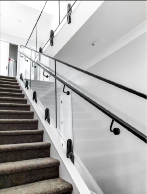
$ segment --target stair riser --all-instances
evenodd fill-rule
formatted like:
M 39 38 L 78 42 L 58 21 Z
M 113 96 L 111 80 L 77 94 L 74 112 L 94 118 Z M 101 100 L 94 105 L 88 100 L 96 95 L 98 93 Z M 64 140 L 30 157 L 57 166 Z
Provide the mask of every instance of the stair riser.
M 17 80 L 10 79 L 0 78 L 0 83 L 1 81 L 10 82 L 17 83 Z
M 34 115 L 32 114 L 21 114 L 17 113 L 19 114 L 13 114 L 15 113 L 11 114 L 5 113 L 7 114 L 0 114 L 0 119 L 33 119 Z
M 43 142 L 43 134 L 39 134 L 35 135 L 37 134 L 33 135 L 32 134 L 30 135 L 14 135 L 16 136 L 12 135 L 8 136 L 9 135 L 5 136 L 7 135 L 0 135 L 0 145 L 9 144 L 13 144 L 26 143 L 41 142 Z
M 12 89 L 12 90 L 8 88 L 0 88 L 0 92 L 9 92 L 18 93 L 22 93 L 22 90 L 18 90 Z
M 11 89 L 11 88 L 14 88 L 14 89 L 20 89 L 20 86 L 18 86 L 17 85 L 16 86 L 12 84 L 12 85 L 7 85 L 7 84 L 0 84 L 0 87 L 9 88 Z M 1 82 L 0 82 L 1 83 Z
M 0 110 L 17 110 L 26 111 L 30 111 L 30 106 L 25 106 L 21 107 L 19 106 L 1 106 L 0 104 Z
M 7 97 L 20 98 L 24 98 L 24 94 L 16 94 L 18 95 L 12 94 L 4 94 L 0 93 L 0 97 Z
M 40 169 L 26 171 L 24 172 L 18 172 L 13 174 L 9 174 L 1 175 L 0 178 L 0 189 L 5 188 L 16 186 L 29 183 L 33 183 L 34 182 L 43 180 L 48 179 L 58 178 L 59 176 L 59 167 L 48 167 Z
M 0 78 L 10 79 L 15 80 L 17 79 L 14 77 L 12 77 L 0 75 Z
M 38 129 L 38 122 L 33 122 L 29 123 L 31 122 L 25 123 L 20 123 L 22 122 L 18 123 L 0 123 L 0 131 L 5 131 L 20 130 L 34 130 Z
M 40 158 L 50 157 L 50 147 L 46 147 L 48 148 L 42 148 L 32 149 L 18 150 L 14 150 L 7 152 L 9 151 L 4 152 L 0 152 L 0 163 L 10 162 L 17 161 L 26 160 Z
M 16 82 L 6 81 L 4 81 L 0 80 L 0 84 L 8 84 L 11 85 L 9 84 L 14 85 L 18 86 L 20 84 Z
M 24 100 L 18 99 L 20 100 L 16 99 L 18 100 L 5 99 L 0 99 L 0 103 L 10 103 L 23 104 L 27 104 L 27 99 L 22 99 Z

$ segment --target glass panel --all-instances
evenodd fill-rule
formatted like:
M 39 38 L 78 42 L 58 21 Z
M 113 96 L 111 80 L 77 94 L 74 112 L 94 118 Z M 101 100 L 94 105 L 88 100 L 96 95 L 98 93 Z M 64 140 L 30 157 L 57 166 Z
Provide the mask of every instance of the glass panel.
M 49 108 L 51 120 L 54 125 L 56 125 L 55 107 L 55 79 L 52 77 L 42 69 L 42 68 L 35 64 L 36 68 L 35 67 L 31 67 L 34 68 L 34 79 L 31 80 L 31 89 L 37 93 L 38 102 L 37 102 L 43 110 L 46 110 L 44 109 Z M 47 65 L 45 66 L 49 65 L 49 59 L 42 56 L 40 58 L 40 62 L 41 62 L 45 61 L 43 62 Z
M 57 130 L 59 134 L 60 143 L 65 151 L 66 153 L 67 147 L 67 141 L 71 140 L 73 145 L 73 150 L 71 153 L 71 159 L 74 163 L 75 166 L 83 179 L 87 185 L 89 189 L 95 193 L 97 193 L 97 192 L 99 188 L 100 191 L 99 186 L 97 190 L 94 185 L 96 184 L 95 181 L 84 163 L 86 161 L 82 158 L 89 152 L 85 150 L 89 149 L 83 142 L 87 143 L 88 134 L 86 133 L 92 133 L 90 132 L 91 128 L 91 124 L 96 130 L 97 125 L 97 121 L 94 120 L 94 125 L 93 123 L 92 116 L 88 113 L 85 110 L 84 106 L 80 105 L 80 100 L 84 101 L 83 99 L 78 96 L 68 88 L 58 81 L 57 82 Z M 67 95 L 67 92 L 69 92 L 69 95 Z M 64 87 L 64 91 L 63 93 L 63 89 Z

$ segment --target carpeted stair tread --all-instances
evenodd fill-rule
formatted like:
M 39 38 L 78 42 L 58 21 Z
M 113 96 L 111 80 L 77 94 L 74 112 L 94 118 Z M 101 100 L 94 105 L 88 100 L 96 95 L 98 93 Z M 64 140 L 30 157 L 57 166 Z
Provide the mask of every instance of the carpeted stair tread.
M 12 110 L 0 110 L 0 119 L 33 119 L 34 115 L 34 112 L 32 111 L 26 111 Z
M 27 99 L 21 98 L 5 97 L 0 97 L 0 103 L 8 103 L 6 102 L 11 103 L 16 103 L 14 102 L 18 103 L 25 104 L 27 103 Z
M 38 143 L 34 142 L 36 143 L 30 143 L 16 144 L 2 145 L 0 145 L 0 152 L 7 152 L 5 151 L 9 152 L 10 151 L 21 150 L 30 149 L 28 150 L 32 149 L 35 149 L 42 148 L 40 149 L 45 148 L 50 148 L 51 146 L 51 144 L 46 142 L 36 142 Z
M 14 77 L 4 76 L 0 75 L 0 78 L 3 78 L 15 80 L 17 79 Z
M 26 96 L 22 92 L 16 78 L 4 76 L 0 76 L 0 194 L 71 194 L 73 189 L 72 185 L 65 181 L 59 178 L 59 171 L 60 161 L 56 159 L 50 157 L 50 150 L 51 144 L 43 141 L 44 130 L 38 130 L 38 119 L 34 119 L 34 112 L 29 110 L 31 106 L 27 104 L 27 99 L 23 98 Z
M 34 112 L 32 111 L 23 111 L 19 110 L 21 111 L 15 110 L 0 110 L 0 114 L 25 114 L 34 115 Z
M 44 130 L 22 130 L 20 131 L 0 131 L 0 136 L 10 136 L 10 135 L 12 136 L 16 136 L 21 135 L 19 136 L 24 135 L 32 135 L 30 134 L 34 135 L 37 134 L 35 135 L 39 134 L 43 134 L 44 132 Z
M 26 104 L 22 104 L 16 103 L 18 104 L 14 103 L 0 103 L 0 106 L 19 106 L 17 107 L 21 106 L 24 107 L 22 106 L 26 106 L 30 107 L 30 105 Z
M 28 160 L 19 161 L 3 163 L 0 166 L 0 176 L 4 174 L 9 174 L 25 171 L 38 169 L 43 168 L 57 166 L 61 165 L 60 164 L 59 160 L 57 160 L 53 158 L 48 157 L 46 158 L 40 158 Z
M 0 131 L 0 145 L 19 144 L 26 143 L 43 142 L 43 138 L 44 130 L 18 130 L 16 131 Z
M 71 193 L 73 189 L 72 185 L 69 183 L 60 178 L 53 178 L 55 179 L 50 179 L 36 182 L 19 186 L 0 190 L 0 193 L 3 194 L 71 194 Z
M 0 131 L 5 131 L 20 130 L 37 130 L 38 128 L 38 120 L 36 119 L 0 119 Z
M 16 82 L 9 80 L 11 81 L 4 81 L 0 80 L 0 84 L 10 84 L 18 86 L 20 84 Z
M 0 87 L 0 91 L 4 91 L 16 93 L 22 93 L 22 91 L 23 90 L 10 88 Z
M 20 98 L 24 98 L 24 94 L 19 93 L 7 92 L 0 92 L 0 96 L 3 97 L 12 97 L 15 98 L 13 97 Z
M 12 103 L 0 103 L 0 110 L 18 110 L 29 111 L 30 109 L 30 105 L 26 104 Z
M 0 119 L 0 124 L 7 123 L 5 124 L 10 123 L 10 124 L 19 123 L 25 123 L 23 124 L 36 122 L 38 123 L 38 120 L 36 119 Z
M 6 81 L 13 82 L 17 82 L 17 80 L 15 79 L 11 79 L 3 77 L 0 77 L 0 81 Z
M 20 89 L 20 86 L 19 85 L 7 84 L 2 84 L 0 81 L 0 87 L 9 88 L 15 88 L 13 89 L 17 88 L 15 89 Z

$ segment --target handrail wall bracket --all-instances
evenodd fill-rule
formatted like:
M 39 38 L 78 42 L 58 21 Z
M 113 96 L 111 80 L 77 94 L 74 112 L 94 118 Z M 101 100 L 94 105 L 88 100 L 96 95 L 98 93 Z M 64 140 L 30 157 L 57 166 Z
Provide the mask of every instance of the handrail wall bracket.
M 110 131 L 114 133 L 114 135 L 119 135 L 120 134 L 120 130 L 121 129 L 117 128 L 112 129 L 113 123 L 114 123 L 114 119 L 113 119 L 110 126 Z
M 65 84 L 63 88 L 63 93 L 67 93 L 65 94 L 70 95 L 70 91 L 65 92 L 64 88 L 65 90 Z

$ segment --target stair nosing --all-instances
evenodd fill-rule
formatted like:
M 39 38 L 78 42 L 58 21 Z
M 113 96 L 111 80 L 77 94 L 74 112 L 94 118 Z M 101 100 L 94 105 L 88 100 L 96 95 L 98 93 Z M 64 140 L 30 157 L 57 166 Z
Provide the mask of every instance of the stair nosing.
M 6 123 L 10 123 L 8 124 L 15 123 L 27 123 L 25 122 L 30 123 L 37 122 L 38 124 L 38 119 L 0 119 L 0 122 L 1 124 Z
M 42 134 L 44 133 L 44 130 L 22 130 L 18 131 L 17 129 L 17 131 L 13 130 L 14 131 L 0 131 L 0 136 L 16 136 L 21 135 L 19 136 L 24 135 L 33 135 L 31 134 L 35 135 Z
M 39 189 L 42 189 L 42 191 L 41 191 L 39 190 L 40 193 L 43 193 L 41 192 L 45 190 L 43 189 L 47 187 L 45 186 L 48 185 L 48 188 L 52 188 L 52 191 L 51 192 L 55 194 L 55 192 L 58 192 L 59 194 L 60 188 L 58 188 L 58 190 L 54 187 L 49 187 L 51 185 L 56 183 L 57 184 L 58 182 L 58 185 L 61 185 L 61 183 L 59 184 L 59 181 L 57 180 L 61 180 L 62 182 L 62 184 L 66 184 L 67 185 L 63 187 L 63 185 L 61 188 L 62 194 L 67 193 L 69 193 L 73 191 L 73 187 L 72 184 L 60 178 L 55 178 L 51 179 L 43 180 L 31 183 L 29 183 L 22 185 L 16 186 L 9 188 L 5 188 L 1 190 L 2 194 L 8 194 L 11 190 L 12 188 L 13 192 L 19 191 L 19 192 L 19 194 L 20 194 L 20 192 L 24 191 L 25 189 L 25 193 L 28 194 L 29 194 L 28 187 L 30 191 L 31 189 L 31 194 L 36 194 L 36 192 L 38 193 L 37 187 L 39 187 Z M 45 185 L 41 185 L 44 183 Z M 32 190 L 35 189 L 34 191 Z M 18 192 L 16 193 L 17 194 L 18 194 Z M 9 193 L 12 194 L 14 193 Z M 63 190 L 64 188 L 64 192 Z
M 0 106 L 26 106 L 30 107 L 30 105 L 29 104 L 25 104 L 13 103 L 0 103 Z
M 17 110 L 0 110 L 0 114 L 21 114 L 30 115 L 34 115 L 34 112 L 32 111 L 23 111 L 19 110 L 21 111 Z
M 46 157 L 44 158 L 40 158 L 27 160 L 11 162 L 3 163 L 0 165 L 0 176 L 6 174 L 13 174 L 15 173 L 27 171 L 40 169 L 52 167 L 59 167 L 60 163 L 60 161 L 56 159 L 50 157 Z

